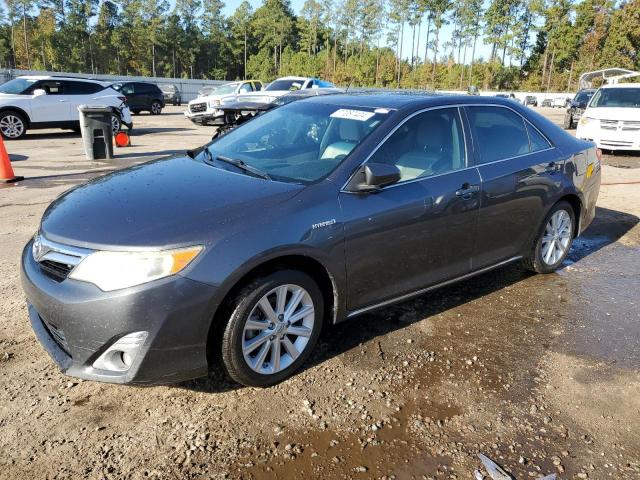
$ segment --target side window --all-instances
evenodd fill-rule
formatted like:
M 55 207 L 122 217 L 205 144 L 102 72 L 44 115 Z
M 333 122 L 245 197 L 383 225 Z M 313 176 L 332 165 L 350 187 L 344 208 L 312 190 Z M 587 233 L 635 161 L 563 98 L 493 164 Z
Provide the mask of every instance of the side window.
M 247 93 L 252 91 L 252 88 L 250 83 L 243 83 L 240 88 L 240 93 Z
M 37 88 L 45 90 L 47 93 L 47 95 L 59 95 L 63 94 L 63 89 L 61 81 L 43 80 L 45 81 L 40 82 Z
M 533 125 L 526 121 L 526 127 L 529 134 L 530 145 L 531 147 L 531 152 L 535 152 L 551 148 L 551 144 L 549 142 Z
M 148 84 L 142 83 L 136 83 L 134 87 L 134 90 L 136 94 L 145 94 L 152 93 L 152 89 L 150 88 Z
M 135 93 L 134 87 L 134 83 L 126 83 L 121 86 L 120 91 L 122 94 L 127 95 L 131 95 Z
M 529 139 L 523 118 L 508 108 L 487 106 L 469 106 L 467 110 L 472 133 L 478 145 L 480 156 L 479 160 L 481 164 L 525 154 L 530 152 Z
M 370 162 L 389 164 L 397 166 L 401 174 L 401 182 L 461 169 L 466 167 L 466 159 L 464 135 L 459 112 L 457 108 L 444 108 L 431 110 L 418 114 L 401 125 L 370 158 Z
M 62 81 L 63 85 L 65 94 L 70 95 L 82 95 L 96 93 L 104 88 L 98 84 L 88 82 L 74 81 Z
M 262 86 L 261 82 L 257 81 L 255 82 L 254 83 L 254 87 L 255 91 L 259 91 L 262 90 Z

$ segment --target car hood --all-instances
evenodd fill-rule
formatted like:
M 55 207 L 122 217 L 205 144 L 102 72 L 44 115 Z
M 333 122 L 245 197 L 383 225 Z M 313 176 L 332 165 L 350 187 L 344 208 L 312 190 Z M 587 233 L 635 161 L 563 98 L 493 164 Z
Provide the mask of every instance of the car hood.
M 80 247 L 102 249 L 149 248 L 166 248 L 213 242 L 222 235 L 225 228 L 231 228 L 249 215 L 258 215 L 266 209 L 290 198 L 302 189 L 301 185 L 271 181 L 214 167 L 186 156 L 159 160 L 109 174 L 68 191 L 53 202 L 42 217 L 41 233 L 51 240 Z
M 598 107 L 594 108 L 587 108 L 583 115 L 584 115 L 590 118 L 612 120 L 625 120 L 640 121 L 640 108 L 603 107 Z
M 282 96 L 286 94 L 291 93 L 291 90 L 260 90 L 262 91 L 248 92 L 238 96 L 238 101 L 256 101 L 260 102 L 267 103 L 278 97 Z

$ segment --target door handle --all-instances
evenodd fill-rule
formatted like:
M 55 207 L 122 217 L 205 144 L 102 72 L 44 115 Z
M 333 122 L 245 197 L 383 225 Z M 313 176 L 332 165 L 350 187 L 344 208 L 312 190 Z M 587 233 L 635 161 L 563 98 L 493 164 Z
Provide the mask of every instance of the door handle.
M 466 182 L 461 186 L 461 188 L 456 191 L 455 194 L 460 197 L 464 200 L 468 200 L 471 199 L 474 193 L 480 190 L 480 185 L 472 185 Z
M 60 102 L 66 102 L 66 100 L 62 99 L 57 100 Z

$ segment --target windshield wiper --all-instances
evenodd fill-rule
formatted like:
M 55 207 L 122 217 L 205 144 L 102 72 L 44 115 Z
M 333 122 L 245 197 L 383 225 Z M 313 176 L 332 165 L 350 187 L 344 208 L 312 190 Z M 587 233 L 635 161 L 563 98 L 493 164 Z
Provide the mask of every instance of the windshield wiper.
M 226 163 L 230 164 L 238 168 L 261 178 L 271 180 L 271 177 L 265 172 L 245 163 L 244 161 L 238 159 L 234 159 L 220 155 L 216 156 L 216 160 Z M 208 154 L 208 159 L 211 159 L 211 154 L 208 149 L 204 149 Z

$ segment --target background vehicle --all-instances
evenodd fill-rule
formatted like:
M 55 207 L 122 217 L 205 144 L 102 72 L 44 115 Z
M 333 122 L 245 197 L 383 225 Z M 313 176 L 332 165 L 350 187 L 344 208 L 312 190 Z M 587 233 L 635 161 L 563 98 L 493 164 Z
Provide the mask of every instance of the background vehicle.
M 238 96 L 238 101 L 253 101 L 261 103 L 269 103 L 273 101 L 278 97 L 294 91 L 315 88 L 335 88 L 335 85 L 330 82 L 310 77 L 283 77 L 275 80 L 269 84 L 260 92 L 255 92 L 243 94 Z
M 515 100 L 516 98 L 515 94 L 511 93 L 499 93 L 495 95 L 495 97 L 508 99 Z
M 292 102 L 315 96 L 336 94 L 345 92 L 337 88 L 318 88 L 316 89 L 310 89 L 294 91 L 279 97 L 273 101 L 268 103 L 263 103 L 242 101 L 221 105 L 220 110 L 224 113 L 220 119 L 222 123 L 211 138 L 215 139 L 257 115 L 279 106 L 285 105 Z
M 106 105 L 115 108 L 112 120 L 114 131 L 118 131 L 123 123 L 132 129 L 131 113 L 125 103 L 125 97 L 105 83 L 92 80 L 70 77 L 44 76 L 21 76 L 0 85 L 0 132 L 5 139 L 15 139 L 23 137 L 29 129 L 58 128 L 79 130 L 79 117 L 78 106 L 83 104 L 90 105 Z
M 527 95 L 524 100 L 523 105 L 528 106 L 538 107 L 538 102 L 537 97 L 532 95 Z
M 209 85 L 211 86 L 206 86 L 198 90 L 198 96 L 203 97 L 210 95 L 211 93 L 215 91 L 218 86 L 216 85 Z
M 32 325 L 40 341 L 67 374 L 87 379 L 121 383 L 173 382 L 204 375 L 218 357 L 231 378 L 245 385 L 269 386 L 295 373 L 310 355 L 324 325 L 334 323 L 519 260 L 536 273 L 550 273 L 562 265 L 574 240 L 593 220 L 600 182 L 600 162 L 594 144 L 576 139 L 530 109 L 510 100 L 470 96 L 334 95 L 303 99 L 271 110 L 196 151 L 115 172 L 61 195 L 45 212 L 37 235 L 27 243 L 22 256 L 22 280 Z
M 640 150 L 640 83 L 620 83 L 618 84 L 604 85 L 596 91 L 589 102 L 578 123 L 576 134 L 577 138 L 585 139 L 595 142 L 600 149 L 617 150 Z
M 112 87 L 126 97 L 126 101 L 132 113 L 137 114 L 143 111 L 147 111 L 154 115 L 160 115 L 162 110 L 165 106 L 164 95 L 158 86 L 154 84 L 142 82 L 121 82 L 119 83 L 114 83 Z
M 571 129 L 575 128 L 587 104 L 595 92 L 595 89 L 582 89 L 576 93 L 575 97 L 571 101 L 564 118 L 563 125 L 564 129 Z
M 162 84 L 158 86 L 162 92 L 164 97 L 164 101 L 165 105 L 170 104 L 177 106 L 181 106 L 182 100 L 181 93 L 177 85 L 170 84 Z
M 245 81 L 231 82 L 217 87 L 213 92 L 206 96 L 199 97 L 189 102 L 188 107 L 184 114 L 189 119 L 194 123 L 201 125 L 216 125 L 223 114 L 219 107 L 224 104 L 234 102 L 239 95 L 245 93 L 260 91 L 262 87 L 262 82 L 255 80 L 247 80 Z
M 548 99 L 544 99 L 541 104 L 542 107 L 553 107 L 553 101 L 554 100 L 546 98 Z
M 564 97 L 556 97 L 552 99 L 552 101 L 551 106 L 555 108 L 563 108 L 567 107 L 567 106 L 570 101 L 568 98 Z

